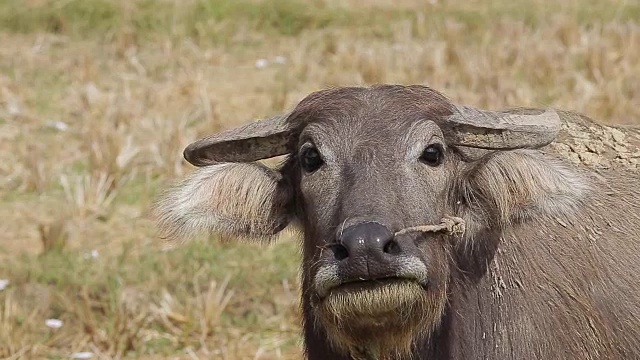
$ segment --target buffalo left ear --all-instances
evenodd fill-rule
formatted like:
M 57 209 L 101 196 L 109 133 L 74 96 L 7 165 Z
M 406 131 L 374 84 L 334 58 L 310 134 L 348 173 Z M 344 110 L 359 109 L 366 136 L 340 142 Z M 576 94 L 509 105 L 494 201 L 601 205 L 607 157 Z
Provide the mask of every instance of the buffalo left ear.
M 214 232 L 229 236 L 260 241 L 268 241 L 286 227 L 290 221 L 289 206 L 292 199 L 292 192 L 279 172 L 257 163 L 226 163 L 198 168 L 180 183 L 166 191 L 155 204 L 154 212 L 162 236 L 169 240 L 183 239 L 201 231 Z
M 193 165 L 201 167 L 223 163 L 240 162 L 252 162 L 258 160 L 288 154 L 288 145 L 291 140 L 292 126 L 287 121 L 288 114 L 274 116 L 265 120 L 255 121 L 240 127 L 230 129 L 205 137 L 190 144 L 183 151 L 184 158 Z
M 589 178 L 570 164 L 539 151 L 521 149 L 509 151 L 497 151 L 486 156 L 478 161 L 464 178 L 462 193 L 467 203 L 478 210 L 487 217 L 490 224 L 504 226 L 514 222 L 520 222 L 539 217 L 563 217 L 573 215 L 582 203 L 590 189 Z
M 292 191 L 280 172 L 254 162 L 258 160 L 288 154 L 288 145 L 291 139 L 291 127 L 287 120 L 287 115 L 279 115 L 268 119 L 254 122 L 205 137 L 188 145 L 183 153 L 186 160 L 199 168 L 179 184 L 168 190 L 159 198 L 154 207 L 155 216 L 162 236 L 170 240 L 181 239 L 200 231 L 216 232 L 225 235 L 262 241 L 269 240 L 286 227 L 290 221 L 289 206 L 292 201 Z

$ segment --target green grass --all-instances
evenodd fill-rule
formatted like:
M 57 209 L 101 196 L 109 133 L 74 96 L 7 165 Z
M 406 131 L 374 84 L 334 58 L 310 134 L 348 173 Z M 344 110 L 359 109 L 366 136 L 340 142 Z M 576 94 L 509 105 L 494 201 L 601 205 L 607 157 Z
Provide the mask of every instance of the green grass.
M 214 342 L 226 336 L 225 328 L 234 328 L 245 334 L 262 329 L 254 338 L 269 335 L 269 329 L 265 329 L 261 315 L 280 311 L 279 316 L 295 314 L 296 306 L 284 306 L 273 298 L 272 291 L 282 287 L 283 280 L 289 282 L 295 291 L 297 273 L 298 255 L 295 243 L 287 242 L 265 248 L 249 245 L 224 246 L 214 241 L 195 241 L 171 251 L 148 250 L 135 252 L 131 244 L 123 247 L 120 253 L 115 256 L 88 258 L 83 254 L 70 251 L 58 252 L 54 251 L 38 256 L 23 256 L 0 263 L 0 273 L 12 280 L 11 287 L 0 294 L 0 304 L 6 303 L 10 297 L 18 304 L 18 310 L 12 313 L 8 310 L 4 319 L 16 334 L 26 334 L 31 343 L 44 343 L 56 349 L 56 337 L 41 323 L 28 320 L 34 312 L 40 312 L 38 318 L 59 318 L 65 322 L 65 333 L 78 336 L 102 333 L 110 340 L 102 350 L 107 351 L 117 340 L 127 301 L 135 303 L 135 299 L 123 300 L 125 294 L 136 294 L 139 308 L 134 315 L 143 314 L 147 328 L 156 331 L 158 335 L 153 341 L 145 341 L 140 334 L 132 333 L 127 341 L 132 341 L 130 356 L 156 353 L 171 354 L 186 346 L 195 346 L 201 318 L 205 316 L 194 299 L 206 291 L 211 280 L 216 280 L 218 285 L 229 276 L 228 291 L 234 292 L 222 316 L 208 336 Z M 150 304 L 162 304 L 165 291 L 176 305 L 173 310 L 184 317 L 177 343 L 161 336 L 172 331 L 150 308 Z M 38 297 L 47 294 L 48 304 Z M 286 346 L 297 346 L 296 341 Z M 278 333 L 277 327 L 270 332 Z
M 220 33 L 231 34 L 240 27 L 244 27 L 265 32 L 270 35 L 295 35 L 305 30 L 346 25 L 363 18 L 358 14 L 344 9 L 332 9 L 314 2 L 308 4 L 293 0 L 277 0 L 258 3 L 242 0 L 201 0 L 182 4 L 166 1 L 137 0 L 130 3 L 104 0 L 93 0 L 49 1 L 44 5 L 32 7 L 24 5 L 23 0 L 5 0 L 0 6 L 0 30 L 18 33 L 45 32 L 61 33 L 81 37 L 103 35 L 123 30 L 126 26 L 134 34 L 161 34 L 188 35 L 202 38 L 215 37 Z
M 123 14 L 118 5 L 108 0 L 72 1 L 51 1 L 43 5 L 33 6 L 26 5 L 24 1 L 18 0 L 4 0 L 0 6 L 0 24 L 4 30 L 20 33 L 27 33 L 36 31 L 57 32 L 86 32 L 97 33 L 106 31 L 118 25 Z
M 582 2 L 529 4 L 523 0 L 513 1 L 501 0 L 483 3 L 473 2 L 466 6 L 439 4 L 409 10 L 405 9 L 362 7 L 357 9 L 328 6 L 319 1 L 279 0 L 257 2 L 249 0 L 197 0 L 183 2 L 143 0 L 121 1 L 99 0 L 47 0 L 38 5 L 25 5 L 24 0 L 5 0 L 0 3 L 0 30 L 13 33 L 52 32 L 79 38 L 108 37 L 124 31 L 141 37 L 150 36 L 190 36 L 201 41 L 226 42 L 239 30 L 252 30 L 271 36 L 294 36 L 306 31 L 328 28 L 359 27 L 368 35 L 385 34 L 385 27 L 391 23 L 403 20 L 410 21 L 421 15 L 429 27 L 440 26 L 446 21 L 454 20 L 476 30 L 496 20 L 510 20 L 522 22 L 533 27 L 544 26 L 549 17 L 559 13 L 570 14 L 580 25 L 611 20 L 640 22 L 640 3 L 628 2 L 613 6 L 606 1 L 588 0 Z

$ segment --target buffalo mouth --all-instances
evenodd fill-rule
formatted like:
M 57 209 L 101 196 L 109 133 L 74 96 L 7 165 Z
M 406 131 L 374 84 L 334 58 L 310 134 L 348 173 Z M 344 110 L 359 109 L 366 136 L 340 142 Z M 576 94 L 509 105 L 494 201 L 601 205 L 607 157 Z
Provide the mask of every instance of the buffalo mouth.
M 372 321 L 376 323 L 388 317 L 395 317 L 398 312 L 403 312 L 411 308 L 422 305 L 428 297 L 427 286 L 411 278 L 390 277 L 372 280 L 350 281 L 331 288 L 328 293 L 320 302 L 320 308 L 327 313 L 368 323 Z
M 331 295 L 340 294 L 344 295 L 349 294 L 364 293 L 372 291 L 378 288 L 387 288 L 391 286 L 415 285 L 426 292 L 428 285 L 428 273 L 426 265 L 417 258 L 406 258 L 385 270 L 376 274 L 346 271 L 337 264 L 328 264 L 320 267 L 316 273 L 313 280 L 315 290 L 318 296 L 321 300 Z
M 414 340 L 425 335 L 434 329 L 440 318 L 444 308 L 446 291 L 425 284 L 413 278 L 392 276 L 378 279 L 345 282 L 335 285 L 327 291 L 327 295 L 313 304 L 313 310 L 320 326 L 325 330 L 329 341 L 337 348 L 347 352 L 365 349 L 372 354 L 377 354 L 372 358 L 394 358 L 409 353 Z
M 413 279 L 398 277 L 389 277 L 382 279 L 344 282 L 330 289 L 325 297 L 316 304 L 316 309 L 326 326 L 369 332 L 375 329 L 394 328 L 403 327 L 410 319 L 421 318 L 433 307 L 430 292 L 426 290 L 423 284 Z
M 381 288 L 390 287 L 397 287 L 417 285 L 421 287 L 426 292 L 428 288 L 428 283 L 425 281 L 420 281 L 414 277 L 389 276 L 389 277 L 370 279 L 362 279 L 348 280 L 328 288 L 325 297 L 333 295 L 344 294 L 352 294 L 371 291 Z

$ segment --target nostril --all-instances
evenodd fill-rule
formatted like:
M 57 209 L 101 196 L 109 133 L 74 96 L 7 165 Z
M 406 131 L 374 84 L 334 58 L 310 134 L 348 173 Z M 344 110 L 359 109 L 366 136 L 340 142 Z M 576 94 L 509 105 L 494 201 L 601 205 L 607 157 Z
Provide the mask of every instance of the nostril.
M 383 251 L 391 255 L 398 255 L 401 253 L 401 249 L 399 245 L 396 241 L 392 239 L 393 240 L 388 241 L 384 246 Z
M 348 251 L 346 247 L 340 244 L 336 244 L 332 246 L 331 246 L 334 256 L 335 259 L 339 261 L 346 259 L 349 255 Z

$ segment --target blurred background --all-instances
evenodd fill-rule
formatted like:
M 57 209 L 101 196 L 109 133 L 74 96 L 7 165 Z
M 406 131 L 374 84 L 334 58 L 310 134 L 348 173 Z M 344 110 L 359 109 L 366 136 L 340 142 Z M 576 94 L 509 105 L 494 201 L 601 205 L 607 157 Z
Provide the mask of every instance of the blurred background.
M 300 318 L 298 314 L 298 245 L 292 234 L 284 234 L 277 243 L 264 247 L 211 237 L 196 239 L 170 249 L 157 236 L 148 209 L 161 189 L 193 169 L 181 158 L 184 146 L 202 136 L 288 110 L 308 93 L 331 86 L 383 83 L 426 84 L 443 92 L 454 101 L 480 107 L 549 106 L 581 112 L 606 123 L 640 123 L 640 2 L 633 0 L 425 0 L 274 0 L 0 0 L 0 359 L 301 359 Z

